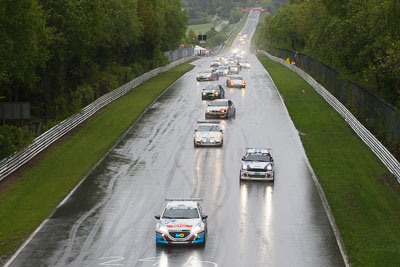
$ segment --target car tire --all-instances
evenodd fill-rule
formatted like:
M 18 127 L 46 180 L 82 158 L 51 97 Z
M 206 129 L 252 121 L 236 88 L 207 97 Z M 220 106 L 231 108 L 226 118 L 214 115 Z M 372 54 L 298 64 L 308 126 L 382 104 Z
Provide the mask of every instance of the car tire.
M 219 146 L 219 147 L 223 147 L 223 140 L 220 145 Z

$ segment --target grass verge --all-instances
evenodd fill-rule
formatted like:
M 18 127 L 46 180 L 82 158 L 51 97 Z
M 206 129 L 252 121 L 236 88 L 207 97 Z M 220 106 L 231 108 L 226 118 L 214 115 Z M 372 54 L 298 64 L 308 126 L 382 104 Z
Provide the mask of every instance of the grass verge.
M 400 266 L 400 187 L 395 179 L 381 162 L 340 116 L 310 85 L 299 76 L 282 65 L 271 60 L 264 55 L 259 55 L 258 58 L 270 74 L 282 96 L 294 123 L 299 132 L 303 133 L 301 139 L 308 158 L 322 186 L 343 239 L 352 266 Z
M 197 34 L 206 34 L 210 29 L 216 25 L 214 22 L 210 22 L 212 23 L 199 24 L 195 25 L 189 25 L 187 30 L 187 34 L 191 29 Z
M 0 264 L 7 259 L 53 210 L 115 143 L 140 115 L 152 101 L 181 76 L 193 68 L 191 64 L 183 64 L 173 69 L 159 75 L 143 84 L 109 105 L 97 114 L 83 127 L 67 140 L 48 152 L 36 165 L 23 171 L 20 178 L 12 185 L 3 191 L 0 195 Z

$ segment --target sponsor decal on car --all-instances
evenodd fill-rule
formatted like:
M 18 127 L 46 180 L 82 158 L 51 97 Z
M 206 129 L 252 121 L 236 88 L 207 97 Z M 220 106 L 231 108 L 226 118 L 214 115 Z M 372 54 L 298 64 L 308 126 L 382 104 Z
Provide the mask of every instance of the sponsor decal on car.
M 178 224 L 175 224 L 171 225 L 167 225 L 168 228 L 182 228 L 186 227 L 187 228 L 191 228 L 192 226 L 193 225 Z

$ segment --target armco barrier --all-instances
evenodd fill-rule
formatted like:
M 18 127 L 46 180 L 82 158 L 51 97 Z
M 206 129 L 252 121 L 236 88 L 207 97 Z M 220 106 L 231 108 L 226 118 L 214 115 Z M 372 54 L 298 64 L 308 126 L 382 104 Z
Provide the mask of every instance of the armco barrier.
M 101 109 L 139 85 L 161 73 L 165 72 L 177 66 L 194 58 L 195 57 L 190 56 L 174 62 L 166 66 L 157 68 L 146 73 L 138 77 L 124 85 L 100 97 L 90 104 L 82 109 L 80 113 L 74 115 L 66 119 L 36 138 L 32 144 L 26 148 L 18 152 L 11 156 L 0 161 L 0 181 L 19 168 L 67 133 Z
M 379 140 L 366 129 L 353 115 L 347 108 L 326 89 L 321 85 L 313 78 L 308 74 L 299 68 L 291 64 L 286 64 L 285 60 L 273 56 L 264 51 L 262 52 L 271 59 L 282 64 L 291 70 L 295 72 L 305 80 L 345 119 L 345 120 L 355 132 L 370 148 L 389 170 L 397 179 L 400 184 L 400 164 L 394 156 L 381 144 Z

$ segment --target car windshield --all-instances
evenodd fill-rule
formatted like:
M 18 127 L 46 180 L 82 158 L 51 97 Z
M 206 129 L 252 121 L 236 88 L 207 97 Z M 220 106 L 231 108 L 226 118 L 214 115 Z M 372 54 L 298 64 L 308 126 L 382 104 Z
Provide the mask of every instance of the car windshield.
M 217 85 L 208 85 L 203 89 L 206 90 L 219 90 L 219 86 Z
M 162 217 L 164 218 L 171 219 L 192 219 L 199 218 L 199 216 L 197 208 L 166 208 Z
M 209 106 L 227 106 L 227 102 L 225 101 L 214 101 L 210 103 Z
M 198 127 L 198 131 L 201 132 L 219 132 L 219 130 L 218 126 L 214 125 L 201 125 Z
M 266 162 L 270 162 L 270 158 L 269 154 L 249 154 L 247 155 L 246 155 L 244 160 L 247 161 L 253 161 Z
M 212 71 L 210 70 L 203 70 L 199 73 L 210 73 Z
M 231 76 L 231 80 L 242 80 L 242 76 Z

